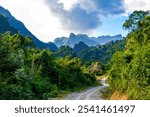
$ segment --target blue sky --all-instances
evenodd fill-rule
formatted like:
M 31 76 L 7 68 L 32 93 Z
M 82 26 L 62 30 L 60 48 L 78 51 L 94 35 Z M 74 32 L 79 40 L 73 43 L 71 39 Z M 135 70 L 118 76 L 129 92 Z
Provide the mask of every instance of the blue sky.
M 110 16 L 108 17 L 103 17 L 102 20 L 103 23 L 102 24 L 96 31 L 93 35 L 93 36 L 96 35 L 94 36 L 105 35 L 111 35 L 112 36 L 118 34 L 123 34 L 121 35 L 126 36 L 127 35 L 127 31 L 124 30 L 122 26 L 125 21 L 128 17 L 126 16 L 120 16 L 112 17 L 114 16 Z
M 23 22 L 28 29 L 37 37 L 42 41 L 46 42 L 53 41 L 55 38 L 65 36 L 69 36 L 70 33 L 81 34 L 86 34 L 90 36 L 112 35 L 122 34 L 124 36 L 128 33 L 123 30 L 122 31 L 122 26 L 123 22 L 127 19 L 127 14 L 131 13 L 135 10 L 149 10 L 150 8 L 150 0 L 14 0 L 0 0 L 0 6 L 1 6 L 9 10 L 14 17 L 19 20 Z

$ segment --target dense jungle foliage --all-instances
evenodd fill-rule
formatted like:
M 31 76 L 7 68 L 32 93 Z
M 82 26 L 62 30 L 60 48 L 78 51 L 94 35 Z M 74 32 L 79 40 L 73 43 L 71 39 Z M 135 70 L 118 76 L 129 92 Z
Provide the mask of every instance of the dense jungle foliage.
M 55 59 L 52 52 L 49 50 L 39 50 L 34 47 L 33 40 L 29 37 L 24 37 L 20 34 L 15 34 L 11 36 L 10 35 L 9 33 L 3 33 L 5 34 L 0 34 L 0 99 L 51 99 L 56 97 L 65 91 L 72 91 L 84 88 L 84 87 L 88 87 L 96 83 L 95 77 L 93 74 L 88 72 L 87 69 L 78 58 L 74 58 L 70 60 L 68 58 L 60 59 Z
M 72 48 L 68 46 L 63 46 L 58 49 L 54 54 L 57 58 L 62 58 L 69 57 L 71 59 L 77 57 L 84 61 L 86 63 L 99 62 L 104 65 L 104 64 L 108 63 L 108 62 L 111 58 L 115 52 L 120 51 L 122 51 L 124 48 L 126 41 L 125 39 L 122 40 L 112 41 L 104 45 L 93 46 L 85 49 L 85 50 L 79 48 L 77 49 L 82 51 L 77 52 Z
M 109 87 L 110 92 L 112 93 L 116 91 L 117 91 L 123 94 L 127 94 L 128 95 L 128 99 L 150 99 L 150 17 L 149 12 L 139 11 L 135 11 L 130 15 L 128 20 L 123 25 L 125 29 L 129 30 L 129 33 L 127 37 L 126 36 L 127 43 L 126 43 L 124 51 L 115 53 L 110 62 L 111 70 L 110 68 L 108 82 L 110 86 Z

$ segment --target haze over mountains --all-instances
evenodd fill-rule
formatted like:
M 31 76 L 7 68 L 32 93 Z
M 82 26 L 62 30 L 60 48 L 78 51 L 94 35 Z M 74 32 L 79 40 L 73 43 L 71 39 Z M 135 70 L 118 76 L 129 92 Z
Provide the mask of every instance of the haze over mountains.
M 123 39 L 122 35 L 121 34 L 114 36 L 100 36 L 96 38 L 97 37 L 88 37 L 88 36 L 84 34 L 80 34 L 76 35 L 72 33 L 69 34 L 71 35 L 67 38 L 68 37 L 63 37 L 57 38 L 54 40 L 54 44 L 55 43 L 57 47 L 61 47 L 63 45 L 67 45 L 71 47 L 74 47 L 74 45 L 80 43 L 78 42 L 83 42 L 87 45 L 90 46 L 103 45 L 111 41 L 114 41 Z

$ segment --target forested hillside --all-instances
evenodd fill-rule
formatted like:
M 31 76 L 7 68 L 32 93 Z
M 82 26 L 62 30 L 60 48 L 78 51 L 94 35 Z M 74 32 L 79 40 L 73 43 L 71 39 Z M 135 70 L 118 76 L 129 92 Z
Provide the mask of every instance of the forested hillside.
M 123 40 L 112 41 L 104 45 L 100 45 L 91 47 L 85 46 L 83 43 L 81 46 L 81 41 L 78 45 L 77 43 L 74 48 L 72 48 L 68 46 L 63 46 L 58 49 L 55 53 L 55 56 L 59 58 L 62 57 L 64 58 L 68 56 L 70 58 L 78 57 L 79 58 L 85 62 L 89 63 L 92 62 L 96 62 L 96 61 L 101 63 L 104 64 L 108 63 L 108 62 L 116 51 L 122 51 L 124 48 L 126 41 L 125 39 Z
M 67 59 L 56 59 L 53 57 L 53 53 L 49 50 L 39 50 L 35 48 L 34 49 L 34 44 L 32 39 L 29 37 L 24 37 L 20 34 L 17 34 L 10 36 L 9 33 L 3 33 L 5 34 L 0 34 L 0 99 L 49 99 L 57 97 L 62 93 L 68 91 L 72 91 L 93 85 L 96 82 L 95 77 L 92 73 L 89 73 L 80 60 L 81 59 L 75 58 L 70 60 L 66 58 Z
M 89 62 L 98 61 L 102 63 L 103 64 L 107 64 L 110 59 L 115 52 L 118 51 L 122 51 L 124 48 L 126 40 L 119 40 L 115 41 L 112 41 L 104 45 L 94 46 L 96 47 L 91 47 L 85 50 L 78 53 L 78 57 L 85 61 L 85 62 Z
M 121 52 L 116 52 L 114 56 L 112 58 L 110 64 L 111 68 L 109 72 L 108 84 L 109 83 L 110 84 L 109 89 L 111 94 L 115 92 L 119 92 L 120 94 L 124 94 L 128 96 L 128 99 L 150 99 L 150 17 L 149 12 L 137 11 L 135 11 L 130 15 L 128 20 L 123 25 L 125 29 L 129 30 L 130 32 L 126 38 L 127 42 L 125 46 L 125 50 Z

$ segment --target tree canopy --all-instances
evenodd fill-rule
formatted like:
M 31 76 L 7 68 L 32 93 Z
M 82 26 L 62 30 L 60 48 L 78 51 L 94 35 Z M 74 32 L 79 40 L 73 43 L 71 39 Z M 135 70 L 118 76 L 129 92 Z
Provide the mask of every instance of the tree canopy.
M 143 20 L 146 16 L 150 15 L 150 12 L 148 11 L 134 11 L 124 23 L 123 26 L 123 28 L 130 31 L 137 30 L 138 29 L 138 25 L 139 21 Z

